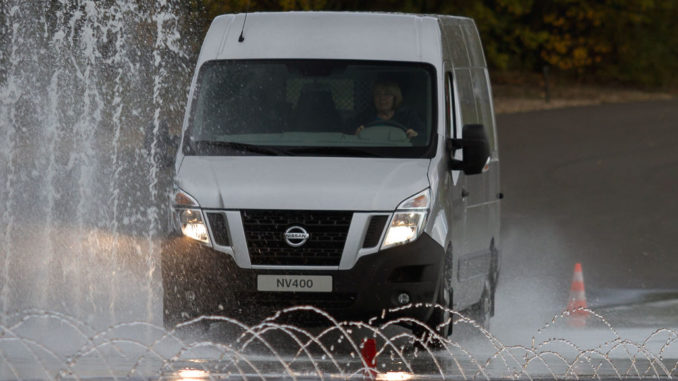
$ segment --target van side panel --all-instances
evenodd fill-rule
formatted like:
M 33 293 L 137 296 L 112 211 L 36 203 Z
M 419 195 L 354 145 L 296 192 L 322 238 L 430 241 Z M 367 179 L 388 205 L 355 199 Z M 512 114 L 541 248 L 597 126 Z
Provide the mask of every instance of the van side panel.
M 489 77 L 479 36 L 473 20 L 441 17 L 440 22 L 444 44 L 444 58 L 450 61 L 450 70 L 454 79 L 454 87 L 457 93 L 455 100 L 455 120 L 459 122 L 454 129 L 455 137 L 460 138 L 462 127 L 468 124 L 483 124 L 490 141 L 492 156 L 488 170 L 481 174 L 469 176 L 459 172 L 459 184 L 462 192 L 467 196 L 459 198 L 453 196 L 453 202 L 463 205 L 454 205 L 453 210 L 463 209 L 461 220 L 464 226 L 454 229 L 452 240 L 454 251 L 454 265 L 455 303 L 456 307 L 462 309 L 476 302 L 480 297 L 493 264 L 491 245 L 499 246 L 499 161 L 496 137 L 496 131 Z

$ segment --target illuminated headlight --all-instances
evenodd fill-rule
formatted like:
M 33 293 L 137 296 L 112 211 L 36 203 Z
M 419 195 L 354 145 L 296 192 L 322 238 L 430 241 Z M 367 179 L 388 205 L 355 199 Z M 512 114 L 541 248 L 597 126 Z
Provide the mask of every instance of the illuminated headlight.
M 427 189 L 409 198 L 401 203 L 394 214 L 384 239 L 381 249 L 386 249 L 395 246 L 411 242 L 417 239 L 423 231 L 424 225 L 428 212 L 430 201 L 430 191 Z
M 175 214 L 176 221 L 183 235 L 203 243 L 209 244 L 209 234 L 197 201 L 187 193 L 177 188 L 174 193 L 172 206 Z
M 188 237 L 204 243 L 209 243 L 209 238 L 207 228 L 202 218 L 200 210 L 187 209 L 177 211 L 181 230 L 184 235 Z

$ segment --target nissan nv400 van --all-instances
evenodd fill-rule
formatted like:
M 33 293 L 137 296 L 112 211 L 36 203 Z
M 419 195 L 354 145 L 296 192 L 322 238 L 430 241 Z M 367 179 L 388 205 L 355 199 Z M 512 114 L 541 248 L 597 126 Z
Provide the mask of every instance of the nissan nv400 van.
M 487 324 L 493 310 L 499 267 L 499 161 L 489 78 L 479 36 L 473 20 L 461 17 L 373 13 L 292 12 L 225 15 L 215 18 L 204 41 L 193 78 L 176 162 L 171 215 L 176 234 L 162 255 L 165 323 L 168 328 L 197 316 L 217 314 L 246 320 L 260 319 L 282 307 L 311 304 L 340 319 L 366 319 L 405 306 L 398 311 L 448 335 L 449 309 L 468 310 L 480 324 Z

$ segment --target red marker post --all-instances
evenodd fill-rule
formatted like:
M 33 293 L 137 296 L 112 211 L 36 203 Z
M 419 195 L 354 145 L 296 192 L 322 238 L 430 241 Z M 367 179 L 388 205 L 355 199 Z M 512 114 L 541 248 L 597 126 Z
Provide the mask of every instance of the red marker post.
M 364 339 L 362 345 L 361 351 L 361 355 L 365 363 L 369 369 L 365 371 L 365 375 L 373 378 L 376 377 L 376 355 L 377 351 L 376 346 L 376 340 L 372 338 L 373 339 Z

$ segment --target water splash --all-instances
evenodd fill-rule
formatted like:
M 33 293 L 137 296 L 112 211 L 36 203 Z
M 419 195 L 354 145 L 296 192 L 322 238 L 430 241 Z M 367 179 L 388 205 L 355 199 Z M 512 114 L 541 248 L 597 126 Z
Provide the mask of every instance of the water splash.
M 182 20 L 174 2 L 165 0 L 138 2 L 125 0 L 107 1 L 33 1 L 7 0 L 0 5 L 0 128 L 2 133 L 0 144 L 0 267 L 0 311 L 6 313 L 31 306 L 66 311 L 77 316 L 88 316 L 107 307 L 110 321 L 117 321 L 123 276 L 118 276 L 136 262 L 146 269 L 144 284 L 139 287 L 146 296 L 146 316 L 153 318 L 153 301 L 157 299 L 155 263 L 157 236 L 166 220 L 164 204 L 170 174 L 159 158 L 167 155 L 168 130 L 179 131 L 183 99 L 175 94 L 187 94 L 189 50 L 190 41 L 178 38 Z M 119 250 L 131 246 L 136 250 Z M 100 291 L 104 283 L 108 291 Z
M 567 322 L 567 313 L 560 314 L 533 335 L 529 345 L 507 345 L 463 315 L 452 310 L 454 331 L 466 330 L 467 335 L 442 338 L 431 331 L 425 340 L 400 327 L 402 319 L 386 320 L 377 325 L 353 321 L 337 321 L 324 311 L 308 306 L 287 308 L 251 327 L 224 316 L 204 316 L 185 323 L 170 332 L 148 322 L 117 323 L 101 331 L 67 314 L 36 310 L 27 311 L 3 317 L 7 323 L 0 326 L 0 377 L 24 378 L 87 377 L 150 377 L 192 375 L 262 378 L 272 375 L 292 378 L 363 378 L 369 368 L 360 355 L 361 344 L 369 337 L 377 342 L 377 380 L 397 377 L 482 379 L 505 378 L 516 379 L 542 377 L 564 378 L 599 377 L 670 378 L 678 375 L 678 331 L 669 329 L 656 330 L 650 333 L 625 332 L 636 338 L 624 338 L 599 315 L 592 311 L 592 326 L 586 329 L 571 329 Z M 312 312 L 326 321 L 324 328 L 306 329 L 284 322 L 287 315 L 301 311 Z

